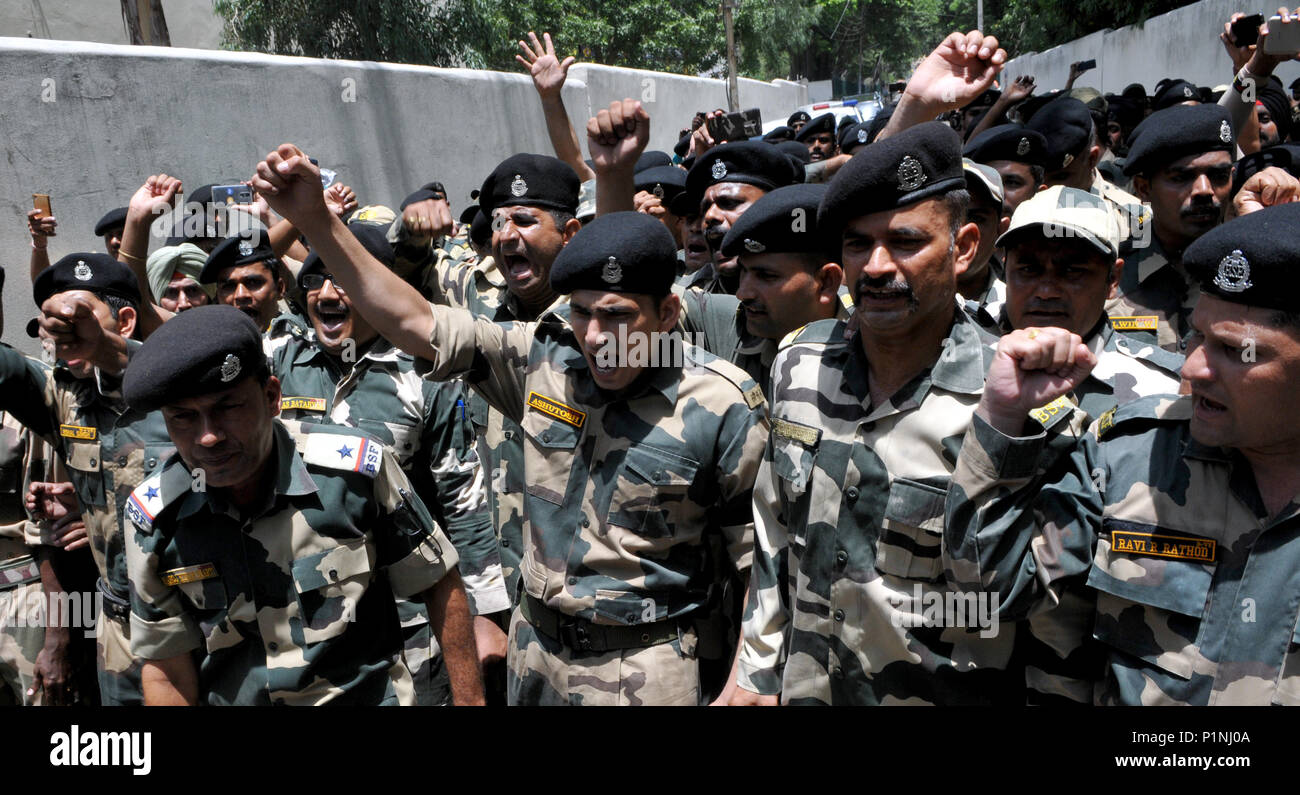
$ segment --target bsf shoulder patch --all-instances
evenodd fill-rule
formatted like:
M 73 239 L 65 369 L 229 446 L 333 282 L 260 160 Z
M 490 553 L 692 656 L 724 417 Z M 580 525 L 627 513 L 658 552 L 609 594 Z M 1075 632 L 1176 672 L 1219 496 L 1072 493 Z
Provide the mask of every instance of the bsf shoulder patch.
M 89 427 L 65 424 L 61 424 L 59 429 L 61 437 L 84 441 L 92 441 L 97 439 L 97 429 L 94 427 Z
M 215 565 L 207 563 L 163 571 L 161 578 L 164 585 L 173 586 L 214 578 L 218 574 Z
M 1113 530 L 1111 534 L 1111 544 L 1112 552 L 1158 557 L 1207 563 L 1216 562 L 1217 544 L 1213 539 L 1179 535 L 1121 530 Z
M 781 418 L 771 418 L 771 431 L 774 435 L 800 442 L 806 446 L 813 447 L 818 443 L 821 433 L 820 429 L 794 422 Z
M 379 474 L 383 458 L 383 444 L 362 436 L 352 436 L 330 433 L 306 433 L 305 438 L 306 444 L 300 448 L 302 458 L 305 463 L 337 470 L 352 471 L 373 478 Z
M 1075 405 L 1065 396 L 1061 396 L 1042 407 L 1029 411 L 1030 417 L 1046 427 L 1053 418 L 1062 411 L 1073 409 Z
M 580 429 L 585 422 L 586 413 L 573 408 L 558 401 L 535 392 L 530 392 L 527 403 L 529 407 L 553 418 Z
M 283 397 L 281 401 L 281 411 L 294 410 L 302 410 L 320 412 L 324 412 L 326 407 L 326 402 L 324 398 L 297 397 Z
M 1142 316 L 1114 316 L 1109 318 L 1112 328 L 1116 331 L 1147 331 L 1154 332 L 1158 330 L 1158 315 L 1144 315 Z
M 124 507 L 125 517 L 144 530 L 151 530 L 153 522 L 159 512 L 166 504 L 161 493 L 162 472 L 160 471 L 143 481 L 129 496 Z

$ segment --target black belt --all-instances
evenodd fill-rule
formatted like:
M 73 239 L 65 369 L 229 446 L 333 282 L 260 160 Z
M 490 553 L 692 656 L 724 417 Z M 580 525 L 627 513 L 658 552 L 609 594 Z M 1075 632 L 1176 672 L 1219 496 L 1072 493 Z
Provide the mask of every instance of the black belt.
M 597 653 L 620 649 L 641 648 L 662 644 L 680 637 L 680 623 L 675 619 L 628 626 L 602 625 L 561 613 L 550 608 L 534 597 L 526 593 L 520 604 L 521 613 L 533 628 L 575 651 Z
M 102 608 L 106 616 L 125 624 L 129 620 L 130 610 L 130 603 L 128 599 L 118 596 L 102 577 L 96 580 L 96 588 L 102 599 Z

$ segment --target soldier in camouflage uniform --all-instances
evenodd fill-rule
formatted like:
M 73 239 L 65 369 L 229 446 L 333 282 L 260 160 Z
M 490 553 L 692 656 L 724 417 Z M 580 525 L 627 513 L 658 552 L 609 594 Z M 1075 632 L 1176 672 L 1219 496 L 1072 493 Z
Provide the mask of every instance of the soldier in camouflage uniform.
M 906 129 L 857 153 L 832 179 L 818 215 L 819 234 L 844 265 L 859 327 L 846 342 L 843 322 L 822 321 L 808 325 L 783 343 L 773 366 L 770 439 L 755 488 L 756 545 L 734 703 L 841 704 L 921 703 L 944 704 L 1023 703 L 1023 680 L 1008 667 L 1014 642 L 1014 627 L 942 620 L 920 623 L 925 603 L 946 597 L 940 555 L 944 497 L 960 441 L 982 389 L 989 348 L 956 299 L 956 279 L 978 250 L 978 228 L 965 222 L 966 198 L 959 139 L 949 126 L 934 121 Z
M 1199 295 L 1195 282 L 1188 278 L 1181 261 L 1183 251 L 1197 238 L 1223 221 L 1225 206 L 1230 200 L 1232 163 L 1235 141 L 1227 110 L 1217 105 L 1178 106 L 1155 113 L 1138 126 L 1124 171 L 1133 178 L 1135 192 L 1152 206 L 1152 218 L 1144 234 L 1133 238 L 1123 253 L 1126 263 L 1118 297 L 1107 306 L 1108 313 L 1126 326 L 1125 330 L 1154 333 L 1159 346 L 1175 352 L 1185 351 L 1184 338 L 1189 330 L 1188 319 Z
M 1008 226 L 1012 212 L 1006 208 L 1001 177 L 992 167 L 963 158 L 963 167 L 971 202 L 966 219 L 980 228 L 980 247 L 972 264 L 958 281 L 957 289 L 966 311 L 984 330 L 995 336 L 1000 333 L 997 329 L 997 318 L 1006 299 L 1006 285 L 1002 278 L 1005 269 L 994 253 L 998 237 Z
M 382 334 L 416 355 L 435 380 L 462 374 L 491 404 L 523 427 L 527 490 L 523 584 L 526 594 L 512 618 L 508 658 L 510 703 L 695 704 L 701 700 L 694 620 L 709 600 L 715 572 L 709 538 L 722 535 L 733 567 L 744 571 L 750 560 L 752 479 L 766 433 L 761 389 L 739 370 L 688 344 L 676 348 L 676 363 L 634 364 L 631 358 L 598 356 L 616 332 L 646 334 L 672 331 L 680 305 L 669 289 L 675 272 L 675 246 L 660 222 L 635 212 L 610 212 L 577 234 L 555 260 L 552 288 L 570 295 L 572 327 L 552 312 L 533 323 L 495 324 L 464 311 L 424 303 L 324 213 L 309 190 L 316 171 L 302 152 L 287 143 L 259 164 L 254 183 L 276 210 L 305 229 L 361 312 Z M 417 323 L 410 322 L 423 305 L 427 314 Z M 516 194 L 528 192 L 528 184 L 515 184 Z
M 1294 233 L 1300 221 L 1300 206 L 1289 204 L 1246 215 L 1207 233 L 1188 248 L 1183 261 L 1203 293 L 1192 317 L 1193 334 L 1182 376 L 1190 383 L 1191 395 L 1154 397 L 1132 402 L 1100 416 L 1067 454 L 1055 456 L 1024 421 L 1025 407 L 1049 400 L 1083 379 L 1094 360 L 1078 338 L 1057 330 L 1019 332 L 1004 337 L 979 410 L 962 448 L 949 499 L 944 557 L 955 586 L 996 593 L 1006 619 L 1053 610 L 1063 590 L 1085 588 L 1096 611 L 1091 633 L 1107 650 L 1096 698 L 1102 704 L 1291 704 L 1300 702 L 1300 663 L 1297 493 L 1299 428 L 1293 413 L 1277 411 L 1300 389 L 1299 293 L 1294 264 L 1300 256 Z
M 6 348 L 0 350 L 0 407 L 36 434 L 50 440 L 67 466 L 83 512 L 99 577 L 97 587 L 104 603 L 96 624 L 101 702 L 107 705 L 140 703 L 139 663 L 129 650 L 127 574 L 122 535 L 122 508 L 131 491 L 173 451 L 160 416 L 131 410 L 121 400 L 119 374 L 126 365 L 126 338 L 133 334 L 139 297 L 134 275 L 125 266 L 100 254 L 70 254 L 43 271 L 32 290 L 45 315 L 41 325 L 54 338 L 59 356 L 67 363 L 51 370 Z
M 466 392 L 459 382 L 436 384 L 417 375 L 412 357 L 395 349 L 354 312 L 345 293 L 335 286 L 319 256 L 311 252 L 298 276 L 314 331 L 311 341 L 295 340 L 283 346 L 272 361 L 272 371 L 281 382 L 281 418 L 354 426 L 388 446 L 456 548 L 472 616 L 488 616 L 511 607 L 501 570 L 496 537 L 489 522 L 483 474 L 474 447 L 473 428 L 466 415 Z M 425 609 L 421 602 L 399 599 L 398 608 L 406 638 L 403 655 L 414 681 L 420 705 L 445 704 L 450 694 Z M 371 254 L 389 267 L 394 255 L 381 230 L 353 223 L 349 227 Z
M 124 392 L 129 405 L 144 411 L 161 410 L 178 452 L 132 493 L 126 512 L 130 525 L 127 553 L 131 590 L 132 649 L 144 660 L 145 701 L 149 704 L 413 704 L 415 693 L 403 662 L 394 597 L 424 598 L 445 653 L 454 697 L 458 703 L 481 703 L 482 693 L 469 617 L 453 545 L 415 493 L 394 455 L 374 440 L 349 429 L 300 424 L 293 432 L 277 419 L 280 386 L 267 370 L 258 329 L 243 315 L 225 306 L 199 307 L 167 322 L 139 349 L 125 375 Z
M 24 511 L 23 500 L 27 484 L 43 475 L 33 473 L 33 453 L 39 454 L 40 443 L 8 414 L 0 411 L 0 705 L 32 704 L 35 694 L 27 695 L 35 681 L 37 658 L 45 643 L 45 633 L 41 622 L 28 620 L 35 615 L 33 608 L 42 604 L 41 575 L 34 548 L 39 542 L 39 533 Z

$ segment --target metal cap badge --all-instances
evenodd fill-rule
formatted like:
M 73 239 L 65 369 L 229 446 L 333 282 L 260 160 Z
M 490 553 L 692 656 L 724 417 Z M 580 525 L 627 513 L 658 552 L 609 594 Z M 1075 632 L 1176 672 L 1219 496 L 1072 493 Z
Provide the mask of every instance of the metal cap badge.
M 710 172 L 712 177 L 715 179 L 721 179 L 725 177 L 727 173 L 727 168 L 724 162 L 719 159 L 712 164 Z
M 88 264 L 83 260 L 79 260 L 73 270 L 73 274 L 76 279 L 82 281 L 88 281 L 92 279 L 93 274 Z
M 522 197 L 527 193 L 528 187 L 526 183 L 520 174 L 516 174 L 510 185 L 511 194 L 515 197 Z
M 1219 138 L 1224 144 L 1232 142 L 1232 132 L 1230 126 L 1226 120 L 1222 120 L 1219 129 Z
M 616 284 L 622 280 L 622 271 L 621 266 L 616 257 L 610 256 L 602 269 L 601 277 L 604 282 L 611 285 Z
M 1254 286 L 1250 280 L 1250 264 L 1240 249 L 1234 249 L 1218 263 L 1218 271 L 1213 280 L 1214 284 L 1226 292 L 1233 293 L 1240 293 Z
M 900 188 L 905 191 L 915 190 L 922 186 L 928 179 L 920 162 L 910 155 L 905 155 L 900 162 L 897 172 Z
M 228 383 L 237 377 L 241 370 L 241 364 L 239 359 L 233 354 L 227 354 L 220 368 L 220 378 L 223 383 Z
M 1029 139 L 1026 137 L 1022 137 L 1018 143 L 1015 150 L 1018 155 L 1023 157 L 1029 153 L 1031 149 L 1031 145 Z

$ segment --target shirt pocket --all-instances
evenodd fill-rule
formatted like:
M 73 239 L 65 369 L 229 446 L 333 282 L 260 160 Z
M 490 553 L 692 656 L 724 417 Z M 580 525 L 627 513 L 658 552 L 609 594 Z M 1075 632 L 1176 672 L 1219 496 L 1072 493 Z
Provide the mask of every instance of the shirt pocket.
M 223 578 L 218 576 L 196 581 L 181 583 L 176 586 L 195 608 L 207 650 L 211 653 L 230 645 L 229 640 L 222 640 L 231 633 L 227 622 L 229 601 Z
M 401 467 L 405 468 L 414 454 L 418 451 L 419 441 L 419 429 L 407 425 L 373 420 L 357 420 L 357 428 L 372 438 L 384 444 L 397 458 Z
M 781 486 L 782 496 L 788 503 L 796 503 L 807 495 L 816 459 L 817 451 L 816 447 L 811 448 L 800 442 L 774 438 L 773 443 L 772 466 Z
M 549 419 L 537 412 L 529 411 L 524 416 L 521 427 L 527 439 L 526 444 L 532 446 L 544 461 L 540 467 L 534 468 L 528 472 L 527 493 L 557 505 L 563 505 L 575 461 L 574 451 L 581 437 L 580 429 L 566 423 Z M 525 450 L 525 460 L 528 454 Z
M 1093 635 L 1098 641 L 1184 680 L 1191 678 L 1194 668 L 1200 623 L 1206 609 L 1216 563 L 1116 551 L 1113 547 L 1114 532 L 1118 531 L 1138 536 L 1188 537 L 1184 534 L 1152 526 L 1104 520 L 1087 583 L 1097 591 L 1097 614 Z
M 943 566 L 941 553 L 946 487 L 897 477 L 891 482 L 880 533 L 876 541 L 876 567 L 881 573 L 911 580 L 935 582 L 943 578 Z
M 105 506 L 104 488 L 102 470 L 101 446 L 99 442 L 68 442 L 65 448 L 65 459 L 68 469 L 72 470 L 72 477 L 77 496 L 83 507 Z
M 299 606 L 304 643 L 311 644 L 340 635 L 355 617 L 356 607 L 368 586 L 373 563 L 371 550 L 364 539 L 357 539 L 319 553 L 296 559 L 290 564 Z
M 635 445 L 627 449 L 614 494 L 612 495 L 608 522 L 648 537 L 665 538 L 674 535 L 675 529 L 689 518 L 689 490 L 696 478 L 700 463 L 669 451 L 646 445 Z

